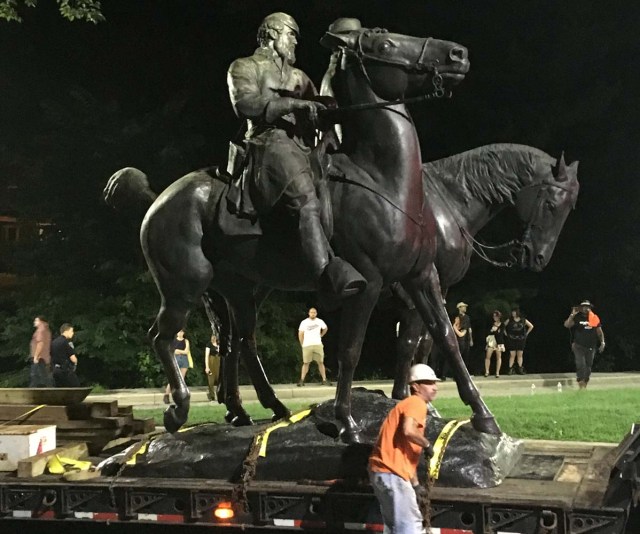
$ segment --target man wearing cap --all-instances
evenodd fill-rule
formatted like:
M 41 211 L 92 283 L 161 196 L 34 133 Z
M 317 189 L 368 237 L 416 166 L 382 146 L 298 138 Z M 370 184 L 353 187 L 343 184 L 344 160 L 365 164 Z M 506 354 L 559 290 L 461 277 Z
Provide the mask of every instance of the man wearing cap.
M 453 329 L 456 334 L 460 352 L 467 369 L 471 372 L 470 366 L 471 362 L 469 361 L 470 349 L 473 345 L 473 338 L 470 317 L 466 314 L 468 306 L 465 302 L 459 302 L 457 305 L 458 314 L 454 317 L 453 324 Z
M 591 311 L 592 306 L 590 300 L 585 300 L 581 302 L 579 307 L 573 307 L 571 313 L 564 323 L 564 326 L 570 330 L 572 335 L 572 349 L 575 358 L 577 381 L 580 389 L 586 389 L 590 378 L 592 365 L 594 360 L 596 347 L 601 354 L 605 347 L 604 335 L 599 317 L 595 313 Z
M 378 437 L 369 459 L 369 476 L 375 494 L 379 502 L 384 523 L 384 533 L 418 534 L 423 532 L 422 518 L 417 501 L 417 493 L 421 488 L 417 474 L 417 470 L 423 448 L 426 461 L 430 460 L 433 455 L 433 447 L 425 435 L 427 420 L 427 404 L 436 397 L 438 379 L 430 366 L 423 364 L 417 364 L 411 367 L 409 374 L 410 396 L 396 404 L 382 423 Z
M 320 216 L 320 203 L 316 195 L 309 157 L 315 141 L 318 112 L 326 107 L 315 100 L 317 92 L 312 82 L 304 72 L 294 67 L 299 28 L 292 16 L 279 12 L 267 16 L 260 25 L 257 38 L 259 46 L 252 56 L 238 59 L 230 65 L 227 80 L 233 109 L 238 117 L 247 121 L 245 140 L 247 155 L 242 164 L 244 170 L 240 178 L 233 174 L 241 193 L 236 198 L 228 197 L 230 209 L 247 218 L 259 217 L 264 222 L 276 204 L 289 214 L 298 234 L 298 243 L 315 279 L 326 293 L 339 298 L 356 294 L 366 287 L 366 280 L 347 262 L 334 256 L 322 228 Z M 238 167 L 230 162 L 229 169 Z

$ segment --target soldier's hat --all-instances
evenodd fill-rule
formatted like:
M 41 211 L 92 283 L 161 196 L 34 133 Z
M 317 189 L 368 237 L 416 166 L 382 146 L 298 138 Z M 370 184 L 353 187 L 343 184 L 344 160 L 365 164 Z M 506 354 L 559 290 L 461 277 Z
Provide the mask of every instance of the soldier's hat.
M 335 34 L 346 33 L 352 31 L 357 31 L 362 29 L 361 23 L 359 19 L 343 17 L 335 20 L 328 28 L 327 33 Z
M 275 12 L 265 17 L 262 22 L 260 28 L 268 28 L 281 29 L 280 26 L 285 26 L 295 31 L 297 35 L 300 35 L 300 31 L 297 23 L 293 17 L 283 12 Z

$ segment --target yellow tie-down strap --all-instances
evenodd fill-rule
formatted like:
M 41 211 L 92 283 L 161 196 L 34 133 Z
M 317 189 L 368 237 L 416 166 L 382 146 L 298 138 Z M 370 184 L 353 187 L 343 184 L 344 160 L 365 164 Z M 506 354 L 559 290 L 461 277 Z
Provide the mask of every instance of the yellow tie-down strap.
M 440 433 L 434 444 L 434 454 L 430 461 L 429 470 L 429 475 L 435 479 L 438 479 L 440 470 L 446 448 L 452 436 L 461 426 L 470 422 L 470 419 L 462 420 L 457 420 L 453 419 L 446 424 Z
M 30 410 L 18 416 L 11 420 L 1 423 L 0 422 L 0 426 L 10 425 L 13 423 L 18 421 L 47 406 L 46 404 L 42 404 L 37 406 Z
M 89 461 L 73 459 L 59 456 L 60 455 L 56 454 L 50 458 L 47 463 L 47 469 L 49 473 L 61 475 L 70 470 L 81 471 L 88 471 L 92 466 L 92 462 Z
M 293 423 L 298 422 L 311 414 L 312 409 L 307 409 L 293 414 L 289 419 L 280 422 L 266 429 L 263 434 L 256 436 L 256 444 L 260 446 L 259 453 L 259 457 L 266 457 L 267 444 L 270 433 L 280 428 L 286 427 Z
M 147 447 L 151 440 L 147 440 L 138 444 L 139 448 L 137 450 L 135 449 L 136 445 L 134 444 L 128 454 L 132 455 L 125 463 L 128 465 L 136 465 L 137 457 L 145 453 L 147 449 Z

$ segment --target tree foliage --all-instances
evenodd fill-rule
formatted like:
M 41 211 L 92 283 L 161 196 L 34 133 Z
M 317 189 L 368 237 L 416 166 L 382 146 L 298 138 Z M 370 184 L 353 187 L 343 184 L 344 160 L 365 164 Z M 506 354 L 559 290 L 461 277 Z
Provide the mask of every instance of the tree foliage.
M 56 0 L 59 7 L 60 14 L 66 19 L 70 21 L 81 21 L 90 22 L 96 24 L 105 20 L 101 10 L 101 4 L 100 0 Z M 9 21 L 22 22 L 22 13 L 25 8 L 33 8 L 37 6 L 39 0 L 0 0 L 0 18 Z

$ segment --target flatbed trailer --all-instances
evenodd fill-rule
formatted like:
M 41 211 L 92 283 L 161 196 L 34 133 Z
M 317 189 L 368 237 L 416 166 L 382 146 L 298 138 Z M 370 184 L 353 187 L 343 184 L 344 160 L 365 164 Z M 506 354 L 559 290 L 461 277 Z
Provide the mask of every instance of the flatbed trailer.
M 382 522 L 377 502 L 369 486 L 350 488 L 335 484 L 252 481 L 246 488 L 246 510 L 238 503 L 237 485 L 225 481 L 201 479 L 99 477 L 74 483 L 49 474 L 26 479 L 7 474 L 0 476 L 0 533 L 12 532 L 5 527 L 48 522 L 62 523 L 66 531 L 83 531 L 92 523 L 138 526 L 143 533 L 149 524 L 190 526 L 194 530 L 207 526 L 212 532 L 296 532 L 382 532 Z M 635 426 L 619 445 L 525 440 L 522 458 L 501 485 L 488 489 L 469 489 L 438 487 L 437 483 L 431 490 L 432 534 L 483 534 L 496 533 L 551 534 L 639 534 L 636 507 L 639 498 L 640 426 Z

